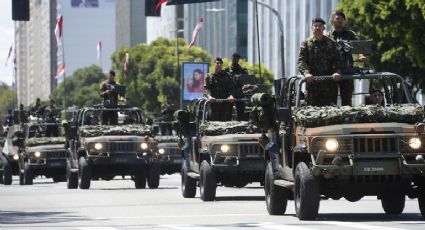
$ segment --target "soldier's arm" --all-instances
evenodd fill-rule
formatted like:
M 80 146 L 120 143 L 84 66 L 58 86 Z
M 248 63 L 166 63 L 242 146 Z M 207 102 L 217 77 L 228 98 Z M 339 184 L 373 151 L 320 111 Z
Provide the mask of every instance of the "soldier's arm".
M 300 48 L 297 65 L 301 74 L 304 75 L 311 74 L 307 63 L 308 57 L 307 41 L 303 41 Z
M 106 84 L 104 83 L 102 83 L 100 87 L 100 95 L 102 96 L 106 96 L 109 92 L 107 89 Z

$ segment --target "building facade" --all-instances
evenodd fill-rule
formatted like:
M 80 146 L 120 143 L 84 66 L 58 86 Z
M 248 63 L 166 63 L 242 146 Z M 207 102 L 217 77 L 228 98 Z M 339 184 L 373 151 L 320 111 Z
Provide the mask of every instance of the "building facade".
M 115 11 L 116 19 L 116 47 L 117 49 L 125 47 L 132 47 L 140 43 L 146 43 L 147 32 L 145 10 L 145 0 L 120 0 L 116 2 L 116 13 Z
M 56 83 L 54 76 L 54 70 L 56 62 L 55 56 L 51 52 L 56 49 L 53 32 L 55 23 L 50 20 L 56 17 L 56 1 L 48 1 L 36 0 L 30 2 L 30 21 L 19 21 L 15 22 L 16 73 L 16 85 L 18 100 L 18 104 L 23 104 L 27 106 L 34 102 L 36 98 L 47 99 Z

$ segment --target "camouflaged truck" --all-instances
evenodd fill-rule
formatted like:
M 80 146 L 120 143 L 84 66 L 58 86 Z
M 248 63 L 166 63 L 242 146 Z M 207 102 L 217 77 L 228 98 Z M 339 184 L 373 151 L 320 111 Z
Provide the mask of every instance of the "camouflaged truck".
M 65 144 L 66 140 L 64 136 L 64 132 L 61 127 L 60 123 L 49 123 L 36 121 L 25 124 L 24 134 L 25 136 L 24 147 L 24 151 L 19 163 L 21 171 L 20 174 L 20 180 L 21 184 L 29 185 L 33 185 L 33 179 L 38 176 L 44 176 L 47 178 L 52 178 L 54 182 L 61 182 L 66 181 L 66 153 Z
M 425 164 L 423 156 L 425 152 L 425 138 L 414 133 L 414 123 L 423 120 L 424 114 L 420 105 L 413 104 L 405 82 L 400 76 L 392 73 L 375 73 L 358 75 L 342 76 L 342 79 L 355 79 L 355 81 L 372 81 L 383 90 L 385 105 L 360 105 L 337 107 L 333 106 L 321 107 L 314 107 L 303 104 L 301 96 L 304 80 L 301 75 L 279 80 L 275 85 L 276 96 L 274 100 L 258 100 L 254 122 L 264 129 L 269 131 L 268 137 L 261 140 L 267 162 L 265 177 L 265 193 L 267 209 L 270 215 L 281 215 L 285 213 L 288 199 L 294 199 L 297 218 L 303 220 L 315 219 L 318 215 L 320 200 L 329 198 L 334 199 L 344 198 L 352 202 L 358 201 L 364 196 L 376 196 L 381 201 L 384 212 L 388 214 L 401 214 L 404 208 L 406 196 L 410 198 L 418 198 L 420 212 L 425 218 Z M 364 99 L 366 92 L 354 94 L 354 99 Z M 315 80 L 331 80 L 331 76 L 315 77 Z
M 160 169 L 158 161 L 158 151 L 157 144 L 154 140 L 152 130 L 150 125 L 146 124 L 142 111 L 137 108 L 128 108 L 123 106 L 113 109 L 101 107 L 84 108 L 79 110 L 76 119 L 65 125 L 66 129 L 68 144 L 67 175 L 67 187 L 70 189 L 80 187 L 80 189 L 89 189 L 92 179 L 110 180 L 119 175 L 123 176 L 130 175 L 134 181 L 136 189 L 146 188 L 146 182 L 150 188 L 158 188 L 160 179 Z M 104 111 L 109 111 L 117 112 L 119 116 L 118 125 L 100 125 L 101 115 Z
M 179 142 L 179 137 L 175 135 L 168 133 L 162 131 L 165 130 L 160 127 L 163 125 L 172 125 L 171 122 L 165 122 L 161 121 L 161 122 L 156 123 L 154 129 L 157 134 L 155 134 L 155 139 L 158 143 L 159 163 L 161 167 L 161 176 L 166 174 L 170 175 L 174 173 L 180 172 L 183 160 L 180 149 Z
M 192 102 L 190 111 L 177 111 L 175 115 L 178 121 L 179 131 L 185 138 L 185 144 L 183 148 L 183 161 L 181 171 L 181 186 L 183 198 L 191 198 L 195 197 L 196 193 L 197 182 L 199 182 L 200 192 L 200 198 L 204 201 L 211 201 L 215 199 L 217 185 L 243 187 L 249 183 L 256 182 L 263 182 L 265 166 L 263 156 L 258 140 L 260 130 L 256 127 L 251 125 L 248 121 L 214 121 L 210 120 L 210 116 L 209 107 L 212 102 L 205 99 L 199 99 Z

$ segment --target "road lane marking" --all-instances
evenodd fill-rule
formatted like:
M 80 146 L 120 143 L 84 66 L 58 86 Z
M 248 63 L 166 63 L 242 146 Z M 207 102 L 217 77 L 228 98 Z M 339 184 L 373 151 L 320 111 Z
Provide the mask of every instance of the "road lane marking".
M 356 222 L 346 222 L 328 221 L 322 221 L 318 222 L 315 223 L 318 223 L 332 225 L 354 228 L 358 229 L 373 230 L 407 230 L 402 228 L 397 228 L 382 226 L 371 225 L 367 224 L 363 224 Z
M 84 230 L 118 230 L 117 228 L 111 227 L 80 227 L 77 229 Z
M 160 227 L 168 228 L 171 229 L 188 230 L 216 230 L 219 228 L 206 227 L 190 225 L 160 225 Z
M 252 216 L 269 216 L 269 214 L 202 214 L 203 215 L 199 214 L 195 215 L 160 215 L 156 216 L 150 215 L 152 216 L 137 216 L 133 217 L 125 216 L 119 216 L 105 217 L 101 217 L 93 218 L 98 220 L 113 219 L 146 219 L 157 218 L 161 219 L 166 218 L 186 218 L 205 217 L 236 217 L 243 216 L 241 217 Z
M 305 227 L 300 226 L 300 224 L 280 224 L 265 222 L 263 223 L 257 223 L 247 224 L 244 226 L 254 227 L 271 229 L 286 230 L 314 230 L 316 229 Z

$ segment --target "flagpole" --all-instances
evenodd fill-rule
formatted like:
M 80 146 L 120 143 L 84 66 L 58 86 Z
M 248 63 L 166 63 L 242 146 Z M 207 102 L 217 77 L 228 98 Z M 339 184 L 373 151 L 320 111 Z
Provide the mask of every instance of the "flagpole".
M 63 24 L 62 25 L 62 31 L 61 42 L 62 58 L 63 72 L 63 76 L 64 94 L 64 106 L 65 116 L 66 118 L 67 110 L 67 103 L 66 80 L 65 68 L 66 69 L 65 63 L 64 42 L 64 35 Z M 63 20 L 63 18 L 61 19 Z M 63 21 L 61 22 L 63 23 Z

